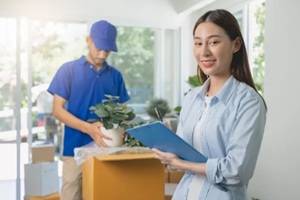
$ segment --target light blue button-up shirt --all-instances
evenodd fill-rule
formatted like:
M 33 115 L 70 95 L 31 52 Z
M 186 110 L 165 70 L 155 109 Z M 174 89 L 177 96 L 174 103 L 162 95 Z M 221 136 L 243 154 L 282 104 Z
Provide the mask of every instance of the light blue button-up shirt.
M 263 100 L 255 90 L 249 86 L 236 80 L 232 75 L 220 91 L 212 98 L 210 108 L 204 121 L 201 128 L 201 144 L 203 153 L 208 159 L 206 166 L 206 180 L 202 188 L 199 188 L 199 193 L 201 189 L 200 200 L 243 200 L 247 198 L 246 192 L 249 181 L 253 175 L 262 140 L 266 121 L 266 109 Z M 209 83 L 209 78 L 202 86 L 192 89 L 185 97 L 180 115 L 177 133 L 187 142 L 192 145 L 192 137 L 195 126 L 205 108 L 205 101 L 204 103 L 205 92 Z M 187 172 L 182 179 L 177 188 L 173 196 L 173 200 L 183 200 L 187 198 L 189 185 L 194 175 L 193 173 Z

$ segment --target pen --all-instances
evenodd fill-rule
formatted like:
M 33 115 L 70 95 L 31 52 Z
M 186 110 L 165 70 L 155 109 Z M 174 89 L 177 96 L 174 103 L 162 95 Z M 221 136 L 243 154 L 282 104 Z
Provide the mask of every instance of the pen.
M 158 118 L 162 123 L 163 121 L 163 119 L 161 114 L 158 108 L 156 107 L 155 106 L 155 111 Z

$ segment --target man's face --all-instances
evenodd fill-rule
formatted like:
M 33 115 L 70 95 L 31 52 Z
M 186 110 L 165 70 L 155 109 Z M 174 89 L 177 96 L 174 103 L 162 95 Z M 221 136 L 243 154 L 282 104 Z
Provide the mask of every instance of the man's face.
M 102 50 L 97 49 L 91 37 L 89 37 L 87 38 L 87 42 L 89 49 L 88 56 L 90 63 L 91 61 L 93 65 L 98 66 L 102 66 L 105 60 L 106 60 L 110 53 L 110 51 Z

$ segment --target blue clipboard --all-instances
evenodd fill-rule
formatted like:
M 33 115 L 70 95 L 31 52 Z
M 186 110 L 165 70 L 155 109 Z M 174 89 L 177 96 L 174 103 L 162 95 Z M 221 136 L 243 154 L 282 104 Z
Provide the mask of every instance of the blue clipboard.
M 182 159 L 187 161 L 194 162 L 205 163 L 207 160 L 207 158 L 186 142 L 180 137 L 161 122 L 156 122 L 147 124 L 128 129 L 125 131 L 129 134 L 145 145 L 150 148 L 156 148 L 162 151 L 172 153 L 176 155 Z

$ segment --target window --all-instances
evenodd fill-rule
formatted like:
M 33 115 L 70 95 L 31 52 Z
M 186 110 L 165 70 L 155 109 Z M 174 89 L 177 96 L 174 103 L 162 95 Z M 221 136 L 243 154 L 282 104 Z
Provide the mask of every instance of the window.
M 117 68 L 122 72 L 129 94 L 131 97 L 129 104 L 134 107 L 136 113 L 143 113 L 144 111 L 145 104 L 148 100 L 153 98 L 154 94 L 154 45 L 155 39 L 154 35 L 155 33 L 153 29 L 149 28 L 118 27 L 118 33 L 117 42 L 119 51 L 116 53 L 112 53 L 110 57 L 111 64 Z
M 265 9 L 265 0 L 255 0 L 245 5 L 245 8 L 234 13 L 234 14 L 238 21 L 245 39 L 246 45 L 248 52 L 249 62 L 256 87 L 259 93 L 263 95 L 264 89 L 263 91 L 264 85 L 264 64 L 265 66 L 264 57 L 264 31 Z
M 46 91 L 54 75 L 60 66 L 65 62 L 77 59 L 82 55 L 86 55 L 86 47 L 85 38 L 87 35 L 87 24 L 83 23 L 59 22 L 35 20 L 28 20 L 28 24 L 30 36 L 29 46 L 28 50 L 31 51 L 30 61 L 28 66 L 25 70 L 32 73 L 27 77 L 23 77 L 23 78 L 31 88 L 32 110 L 32 117 L 31 117 L 34 140 L 43 140 L 49 143 L 54 143 L 57 147 L 57 151 L 60 150 L 62 138 L 60 123 L 51 115 L 52 109 L 53 97 Z
M 145 117 L 147 103 L 154 98 L 162 98 L 167 100 L 171 106 L 177 105 L 179 89 L 178 85 L 179 81 L 179 64 L 178 55 L 179 50 L 178 46 L 179 42 L 178 30 L 168 29 L 137 28 L 135 27 L 118 27 L 118 33 L 117 42 L 119 50 L 117 53 L 112 53 L 109 58 L 110 63 L 122 72 L 127 88 L 132 99 L 128 102 L 132 108 L 133 107 L 136 113 Z
M 77 58 L 86 51 L 85 37 L 87 34 L 87 24 L 81 23 L 69 23 L 33 20 L 25 18 L 0 18 L 0 103 L 0 141 L 1 157 L 7 161 L 2 166 L 0 174 L 0 184 L 7 188 L 6 192 L 0 194 L 0 199 L 21 199 L 23 190 L 21 190 L 21 181 L 23 178 L 23 165 L 28 162 L 29 154 L 28 147 L 31 140 L 40 144 L 48 142 L 47 128 L 42 123 L 37 123 L 45 118 L 39 118 L 40 111 L 37 105 L 37 99 L 39 95 L 45 91 L 54 74 L 63 62 Z M 16 139 L 20 133 L 21 139 L 21 143 Z M 59 128 L 56 130 L 59 135 Z M 32 133 L 33 138 L 29 137 Z
M 264 43 L 264 36 L 265 14 L 265 2 L 260 0 L 252 1 L 249 5 L 249 23 L 250 21 L 249 29 L 249 33 L 252 37 L 249 38 L 250 46 L 250 52 L 249 61 L 252 68 L 252 70 L 254 81 L 259 92 L 263 95 L 264 91 L 264 74 L 265 70 Z
M 2 132 L 5 131 L 10 131 L 15 129 L 15 117 L 13 114 L 13 109 L 15 106 L 16 96 L 15 98 L 15 93 L 17 81 L 16 68 L 16 37 L 11 37 L 16 35 L 16 19 L 10 18 L 0 18 L 0 29 L 2 30 L 0 33 L 0 94 L 0 141 L 7 139 L 11 136 L 7 135 L 11 132 Z M 7 136 L 8 138 L 4 138 Z

